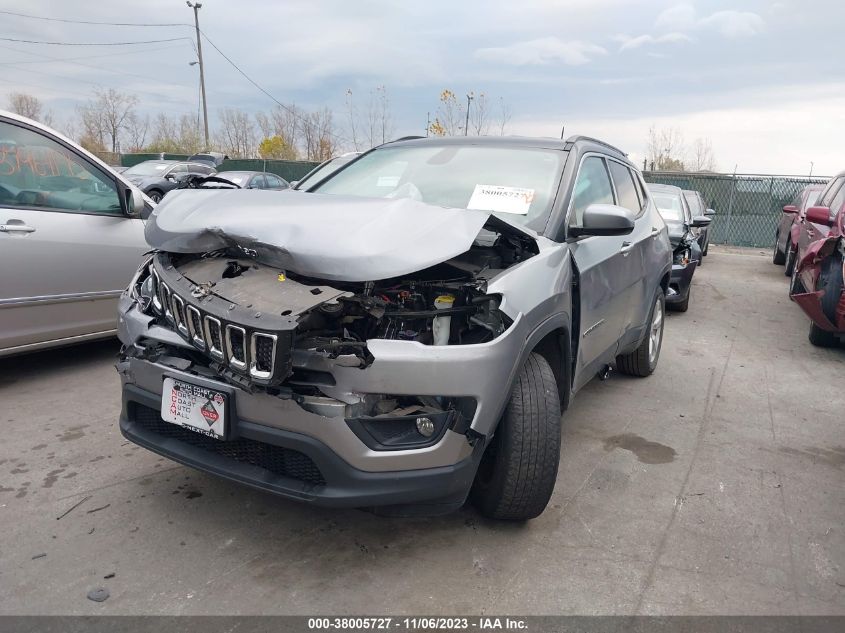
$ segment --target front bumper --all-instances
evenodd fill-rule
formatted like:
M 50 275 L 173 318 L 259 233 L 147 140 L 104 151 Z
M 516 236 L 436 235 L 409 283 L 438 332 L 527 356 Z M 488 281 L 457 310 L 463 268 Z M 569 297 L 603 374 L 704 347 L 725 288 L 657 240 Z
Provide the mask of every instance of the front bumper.
M 162 421 L 159 415 L 161 396 L 127 383 L 124 387 L 120 427 L 122 434 L 132 442 L 175 461 L 245 485 L 288 498 L 324 506 L 343 507 L 410 506 L 429 515 L 451 511 L 462 505 L 469 491 L 484 449 L 483 442 L 478 442 L 468 455 L 455 464 L 431 468 L 399 471 L 367 472 L 352 467 L 323 442 L 307 435 L 262 425 L 232 416 L 236 438 L 232 441 L 221 441 L 203 436 Z
M 682 302 L 688 297 L 697 262 L 691 261 L 686 264 L 673 264 L 670 276 L 670 280 L 669 287 L 670 291 L 667 295 L 665 301 L 669 305 Z

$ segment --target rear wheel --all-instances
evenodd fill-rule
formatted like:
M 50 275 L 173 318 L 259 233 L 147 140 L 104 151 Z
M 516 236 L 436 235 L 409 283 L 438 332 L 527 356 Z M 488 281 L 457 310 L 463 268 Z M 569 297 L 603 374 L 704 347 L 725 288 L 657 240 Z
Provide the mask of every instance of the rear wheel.
M 627 354 L 617 356 L 616 362 L 617 370 L 624 374 L 642 377 L 652 374 L 657 365 L 662 344 L 665 315 L 665 301 L 663 291 L 659 289 L 650 313 L 648 331 L 637 349 Z
M 778 243 L 779 241 L 779 237 L 780 236 L 776 235 L 775 244 L 774 244 L 772 260 L 774 265 L 783 265 L 785 262 L 785 253 L 779 249 Z
M 670 310 L 678 312 L 687 312 L 689 307 L 691 297 L 692 287 L 691 281 L 685 298 L 680 302 L 671 304 L 669 307 Z
M 473 502 L 485 516 L 497 519 L 522 521 L 536 517 L 544 511 L 553 491 L 558 471 L 561 435 L 561 412 L 557 385 L 551 367 L 544 357 L 532 352 L 522 368 L 503 416 L 483 457 L 471 493 Z
M 824 293 L 821 299 L 821 306 L 824 313 L 831 323 L 837 325 L 837 319 L 836 310 L 843 291 L 843 262 L 841 257 L 834 255 L 827 258 L 824 263 L 822 269 L 819 279 L 819 290 L 823 289 Z

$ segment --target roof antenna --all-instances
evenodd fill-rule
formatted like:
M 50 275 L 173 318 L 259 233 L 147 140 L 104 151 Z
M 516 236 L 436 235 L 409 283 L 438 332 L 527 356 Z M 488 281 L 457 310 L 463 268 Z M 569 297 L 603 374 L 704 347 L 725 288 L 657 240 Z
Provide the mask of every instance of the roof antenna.
M 561 129 L 561 134 L 560 139 L 563 140 L 565 135 L 565 125 L 563 125 Z

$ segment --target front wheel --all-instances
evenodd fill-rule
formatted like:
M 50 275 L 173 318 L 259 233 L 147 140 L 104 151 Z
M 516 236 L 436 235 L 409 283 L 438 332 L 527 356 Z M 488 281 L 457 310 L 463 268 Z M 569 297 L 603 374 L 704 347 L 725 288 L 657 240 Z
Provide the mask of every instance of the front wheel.
M 152 201 L 157 204 L 161 201 L 163 197 L 163 192 L 156 190 L 152 190 L 147 194 Z
M 785 255 L 784 251 L 780 250 L 778 246 L 779 238 L 776 234 L 775 244 L 774 244 L 772 260 L 773 264 L 778 265 L 784 264 L 785 260 Z
M 814 346 L 828 348 L 837 346 L 838 340 L 834 334 L 819 327 L 814 323 L 811 323 L 808 339 Z
M 485 516 L 497 519 L 523 521 L 540 515 L 546 507 L 553 491 L 557 476 L 560 452 L 561 430 L 561 412 L 557 385 L 551 367 L 544 357 L 532 352 L 522 368 L 503 416 L 483 457 L 471 493 L 473 502 Z
M 786 244 L 785 267 L 784 275 L 791 277 L 796 264 L 797 256 L 797 247 L 794 245 L 789 237 Z
M 616 361 L 617 369 L 624 374 L 642 377 L 650 376 L 656 368 L 658 362 L 662 344 L 665 315 L 665 301 L 664 294 L 661 287 L 658 291 L 650 313 L 648 331 L 637 349 L 627 354 L 617 356 Z

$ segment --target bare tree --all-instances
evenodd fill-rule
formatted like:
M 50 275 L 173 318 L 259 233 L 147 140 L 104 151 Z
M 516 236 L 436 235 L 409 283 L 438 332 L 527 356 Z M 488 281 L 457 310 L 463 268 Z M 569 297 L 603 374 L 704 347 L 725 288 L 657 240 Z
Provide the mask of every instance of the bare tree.
M 503 136 L 507 125 L 512 117 L 512 109 L 500 96 L 499 101 L 499 109 L 498 118 L 499 134 Z
M 80 108 L 80 113 L 85 131 L 85 135 L 97 140 L 99 144 L 105 147 L 111 146 L 111 152 L 119 152 L 121 137 L 127 130 L 130 118 L 134 115 L 134 109 L 138 102 L 138 97 L 122 93 L 114 89 L 95 91 L 96 97 Z
M 16 92 L 10 94 L 8 100 L 8 107 L 10 111 L 20 115 L 40 122 L 49 126 L 53 126 L 53 118 L 51 113 L 45 110 L 41 101 L 35 96 L 29 94 Z
M 476 135 L 488 135 L 491 127 L 491 113 L 490 106 L 487 94 L 482 92 L 475 96 L 471 104 L 469 113 L 470 131 Z
M 693 171 L 715 171 L 717 166 L 711 140 L 708 138 L 697 138 L 693 143 L 691 148 L 688 168 Z
M 248 158 L 253 156 L 256 151 L 257 143 L 255 126 L 247 112 L 234 108 L 223 108 L 220 113 L 219 144 L 224 152 L 233 158 Z
M 646 152 L 647 158 L 652 169 L 663 171 L 683 171 L 685 167 L 686 150 L 682 133 L 678 128 L 658 128 L 651 126 L 648 134 Z
M 385 142 L 392 137 L 394 130 L 393 118 L 391 113 L 389 96 L 386 86 L 380 85 L 370 91 L 369 98 L 363 113 L 359 109 L 351 89 L 346 90 L 346 111 L 349 122 L 349 128 L 352 144 L 356 151 L 367 149 Z
M 333 117 L 331 109 L 325 108 L 323 110 L 312 112 L 303 126 L 303 137 L 306 160 L 317 161 L 321 162 L 332 157 L 335 151 L 335 135 L 333 131 Z
M 126 129 L 126 137 L 129 152 L 136 152 L 140 151 L 145 147 L 146 139 L 150 126 L 150 119 L 148 114 L 142 117 L 133 111 L 127 116 Z
M 458 100 L 457 95 L 449 89 L 444 89 L 440 95 L 440 104 L 436 112 L 435 120 L 430 125 L 429 132 L 436 136 L 450 136 L 462 134 L 465 122 L 465 110 L 462 102 Z

